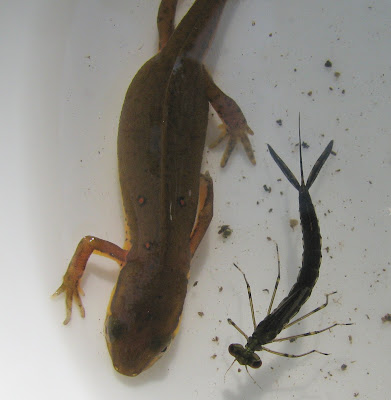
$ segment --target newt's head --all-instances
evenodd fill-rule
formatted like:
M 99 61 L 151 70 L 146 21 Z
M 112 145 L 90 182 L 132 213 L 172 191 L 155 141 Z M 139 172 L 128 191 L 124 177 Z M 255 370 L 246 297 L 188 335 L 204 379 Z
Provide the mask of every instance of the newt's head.
M 136 376 L 153 365 L 165 352 L 178 329 L 185 295 L 187 282 L 169 282 L 163 277 L 157 276 L 159 268 L 142 265 L 138 262 L 133 262 L 127 264 L 121 271 L 109 306 L 105 324 L 105 336 L 114 367 L 119 373 L 129 376 Z

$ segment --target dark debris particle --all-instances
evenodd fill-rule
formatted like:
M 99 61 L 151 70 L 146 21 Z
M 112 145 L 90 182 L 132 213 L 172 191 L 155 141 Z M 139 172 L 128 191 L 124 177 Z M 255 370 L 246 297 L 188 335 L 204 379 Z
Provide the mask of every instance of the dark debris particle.
M 273 208 L 270 208 L 268 211 L 270 214 L 273 210 Z
M 350 344 L 354 343 L 353 342 L 353 340 L 352 335 L 349 335 L 348 338 Z
M 308 143 L 306 142 L 302 142 L 302 148 L 307 149 L 310 147 Z
M 223 287 L 221 285 L 219 288 L 219 293 L 223 291 Z
M 193 287 L 197 286 L 198 282 L 199 281 L 195 281 L 193 285 Z
M 262 186 L 264 187 L 263 188 L 266 192 L 271 193 L 272 190 L 270 186 L 269 188 L 266 184 Z
M 210 358 L 214 360 L 217 356 L 217 354 L 213 354 Z
M 282 126 L 282 119 L 278 119 L 277 121 L 276 119 L 276 123 L 280 126 Z
M 214 342 L 218 342 L 219 341 L 219 337 L 218 336 L 214 336 L 216 337 L 212 338 L 213 343 Z
M 344 371 L 347 369 L 347 365 L 346 364 L 342 364 L 341 366 L 341 370 Z
M 387 314 L 381 318 L 381 319 L 383 323 L 390 322 L 391 322 L 391 314 L 387 313 L 389 314 Z
M 200 311 L 199 313 L 198 311 L 198 315 L 201 317 L 205 316 L 204 315 L 204 312 Z
M 229 225 L 222 225 L 217 233 L 220 234 L 224 237 L 222 238 L 227 238 L 231 235 L 233 231 L 230 227 Z
M 331 68 L 332 66 L 332 62 L 329 60 L 327 60 L 324 65 L 326 68 Z
M 337 154 L 335 151 L 331 151 L 331 154 L 334 156 L 338 155 Z
M 313 92 L 312 91 L 308 91 L 307 94 L 308 96 L 312 96 Z

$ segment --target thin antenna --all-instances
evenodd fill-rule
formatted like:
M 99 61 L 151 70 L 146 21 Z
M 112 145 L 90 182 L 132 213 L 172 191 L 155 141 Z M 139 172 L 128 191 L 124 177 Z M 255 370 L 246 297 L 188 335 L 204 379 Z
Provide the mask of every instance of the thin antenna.
M 302 150 L 301 135 L 300 112 L 299 114 L 299 145 L 300 163 L 301 180 L 301 184 L 303 187 L 304 183 L 303 165 L 302 163 Z

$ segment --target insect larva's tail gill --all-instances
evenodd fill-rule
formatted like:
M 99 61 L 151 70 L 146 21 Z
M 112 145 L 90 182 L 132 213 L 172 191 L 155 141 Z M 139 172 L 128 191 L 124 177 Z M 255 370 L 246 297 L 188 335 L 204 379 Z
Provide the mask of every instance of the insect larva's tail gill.
M 333 144 L 333 140 L 331 140 L 316 162 L 313 167 L 308 177 L 306 185 L 307 189 L 309 189 L 312 185 L 318 175 L 320 171 L 330 154 L 332 150 Z
M 299 191 L 300 189 L 300 185 L 293 173 L 290 170 L 284 162 L 277 154 L 269 144 L 267 146 L 272 157 L 281 170 L 292 185 Z

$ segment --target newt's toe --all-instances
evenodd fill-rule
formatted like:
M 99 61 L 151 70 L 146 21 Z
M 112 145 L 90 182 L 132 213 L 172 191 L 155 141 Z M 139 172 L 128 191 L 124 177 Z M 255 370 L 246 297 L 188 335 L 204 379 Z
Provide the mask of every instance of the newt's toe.
M 215 147 L 228 137 L 228 141 L 220 163 L 221 167 L 225 167 L 226 164 L 233 151 L 236 146 L 237 142 L 240 140 L 250 161 L 254 165 L 256 165 L 256 162 L 252 146 L 249 140 L 248 135 L 254 135 L 254 133 L 248 125 L 234 129 L 229 129 L 225 124 L 221 124 L 218 128 L 222 131 L 219 136 L 213 143 L 209 145 L 209 148 L 213 148 Z

